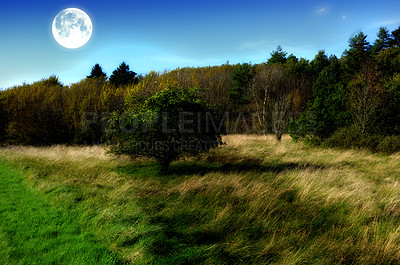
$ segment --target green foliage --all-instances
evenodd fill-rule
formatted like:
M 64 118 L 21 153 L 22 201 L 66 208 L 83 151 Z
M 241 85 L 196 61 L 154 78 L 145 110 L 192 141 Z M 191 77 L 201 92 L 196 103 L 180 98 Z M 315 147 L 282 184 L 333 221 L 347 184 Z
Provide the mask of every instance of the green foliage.
M 390 154 L 393 153 L 400 152 L 400 136 L 398 135 L 393 135 L 391 136 L 387 136 L 380 140 L 378 145 L 377 147 L 377 151 Z
M 393 39 L 393 43 L 392 41 L 393 46 L 398 47 L 399 49 L 400 45 L 400 25 L 396 30 L 392 31 L 392 35 L 391 33 Z
M 249 102 L 248 94 L 248 90 L 253 77 L 254 73 L 252 66 L 247 63 L 243 64 L 239 64 L 232 73 L 232 84 L 230 90 L 230 95 L 231 103 L 234 108 L 238 106 Z
M 129 70 L 129 65 L 128 65 L 124 62 L 122 62 L 117 69 L 113 71 L 113 73 L 110 77 L 109 82 L 117 88 L 119 87 L 138 83 L 138 80 L 136 76 L 137 74 L 134 72 Z
M 400 73 L 400 47 L 392 47 L 381 51 L 376 57 L 376 61 L 380 72 L 386 80 L 387 79 L 392 78 L 394 74 L 399 73 Z
M 340 129 L 333 133 L 334 134 L 324 141 L 323 145 L 329 147 L 353 148 L 358 148 L 362 147 L 361 143 L 361 139 L 364 139 L 364 143 L 365 141 L 365 137 L 357 128 L 353 127 L 345 127 Z
M 353 73 L 359 71 L 361 67 L 366 61 L 370 59 L 371 55 L 371 47 L 370 43 L 366 40 L 367 36 L 363 32 L 359 32 L 359 33 L 355 35 L 349 39 L 349 44 L 350 48 L 343 53 L 345 60 L 347 66 L 350 72 Z
M 104 73 L 100 65 L 99 64 L 95 64 L 97 65 L 94 65 L 91 71 L 91 74 L 86 78 L 96 78 L 107 79 L 107 77 L 106 73 Z
M 317 76 L 327 67 L 330 65 L 330 60 L 327 55 L 326 55 L 324 50 L 322 50 L 318 52 L 318 53 L 315 57 L 310 63 L 310 67 L 312 72 Z
M 283 51 L 281 46 L 279 44 L 277 48 L 275 51 L 271 52 L 270 56 L 271 56 L 268 60 L 268 64 L 283 63 L 285 63 L 287 59 L 287 52 Z
M 400 74 L 394 74 L 394 76 L 386 80 L 383 85 L 386 97 L 384 99 L 384 105 L 382 108 L 382 110 L 379 129 L 385 134 L 393 134 L 400 135 Z
M 374 43 L 371 49 L 371 52 L 376 55 L 377 53 L 378 55 L 381 51 L 386 49 L 392 46 L 393 42 L 393 40 L 387 28 L 385 27 L 380 27 L 377 37 L 378 37 Z
M 107 143 L 111 153 L 118 154 L 126 154 L 132 157 L 142 156 L 153 157 L 160 163 L 162 172 L 166 173 L 171 162 L 182 155 L 195 155 L 202 151 L 206 151 L 223 143 L 218 131 L 209 120 L 214 118 L 211 109 L 199 98 L 197 89 L 168 88 L 146 99 L 140 107 L 133 109 L 129 109 L 123 113 L 117 112 L 111 117 L 109 126 L 106 131 Z
M 346 84 L 344 81 L 344 71 L 341 63 L 337 60 L 332 60 L 331 64 L 322 71 L 315 82 L 312 96 L 308 104 L 308 111 L 302 115 L 300 119 L 296 122 L 297 126 L 292 124 L 291 134 L 294 136 L 297 135 L 301 138 L 307 135 L 313 135 L 321 139 L 327 138 L 328 137 L 339 128 L 347 125 L 350 121 L 350 114 L 346 103 L 348 94 Z
M 302 113 L 300 117 L 297 119 L 292 118 L 289 123 L 288 126 L 288 131 L 293 140 L 297 141 L 299 140 L 303 140 L 309 143 L 318 143 L 319 139 L 316 138 L 316 134 L 315 131 L 317 127 L 317 123 L 315 115 L 313 112 L 308 111 L 303 113 Z
M 337 147 L 349 149 L 349 148 L 366 149 L 372 152 L 379 152 L 391 154 L 393 153 L 400 152 L 400 135 L 385 136 L 380 134 L 364 134 L 359 131 L 359 129 L 354 126 L 342 128 L 337 131 L 329 138 L 325 140 L 322 144 L 327 147 Z

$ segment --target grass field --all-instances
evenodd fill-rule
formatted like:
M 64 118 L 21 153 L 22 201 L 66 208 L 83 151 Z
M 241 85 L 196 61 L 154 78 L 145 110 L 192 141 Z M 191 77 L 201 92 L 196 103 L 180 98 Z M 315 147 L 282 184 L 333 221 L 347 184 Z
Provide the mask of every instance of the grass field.
M 139 159 L 133 161 L 125 157 L 108 156 L 101 147 L 73 147 L 57 146 L 45 148 L 23 147 L 0 148 L 0 188 L 2 197 L 0 201 L 0 257 L 6 257 L 3 263 L 46 264 L 68 259 L 66 248 L 74 248 L 70 258 L 79 257 L 79 250 L 88 255 L 81 258 L 89 263 L 123 262 L 137 264 L 149 263 L 164 264 L 393 264 L 400 264 L 400 155 L 377 155 L 362 151 L 323 149 L 292 142 L 288 136 L 278 143 L 273 137 L 232 135 L 224 138 L 228 145 L 196 158 L 185 158 L 172 163 L 170 175 L 160 176 L 158 166 L 153 160 Z M 34 216 L 41 216 L 45 220 L 38 225 Z M 46 252 L 52 253 L 49 257 L 43 256 Z

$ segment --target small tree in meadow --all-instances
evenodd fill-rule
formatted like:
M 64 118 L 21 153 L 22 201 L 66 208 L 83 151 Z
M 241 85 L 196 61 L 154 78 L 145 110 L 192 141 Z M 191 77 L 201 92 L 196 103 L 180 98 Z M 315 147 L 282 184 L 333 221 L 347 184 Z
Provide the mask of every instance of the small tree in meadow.
M 213 120 L 213 111 L 198 96 L 199 90 L 195 89 L 168 88 L 148 98 L 141 104 L 137 104 L 135 108 L 131 108 L 123 113 L 119 112 L 114 113 L 109 122 L 106 132 L 107 143 L 109 147 L 110 152 L 118 155 L 123 154 L 129 155 L 133 158 L 142 156 L 155 158 L 160 164 L 162 173 L 166 173 L 172 161 L 183 155 L 196 155 L 200 152 L 214 148 L 222 144 L 221 138 Z

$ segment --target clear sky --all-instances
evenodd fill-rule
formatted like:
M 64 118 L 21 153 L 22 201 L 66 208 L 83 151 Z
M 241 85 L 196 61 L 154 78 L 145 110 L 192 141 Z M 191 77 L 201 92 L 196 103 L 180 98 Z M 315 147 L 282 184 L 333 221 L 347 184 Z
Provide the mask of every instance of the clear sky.
M 254 63 L 265 62 L 277 45 L 281 45 L 284 50 L 297 56 L 312 59 L 319 50 L 323 49 L 329 54 L 340 56 L 347 47 L 349 37 L 361 30 L 368 35 L 368 41 L 373 42 L 380 26 L 385 26 L 390 30 L 396 29 L 400 24 L 400 1 L 369 0 L 359 1 L 297 1 L 293 0 L 279 1 L 245 0 L 157 1 L 146 0 L 82 1 L 2 0 L 0 4 L 0 89 L 36 81 L 54 74 L 66 85 L 80 80 L 86 77 L 94 64 L 99 63 L 109 76 L 122 61 L 126 61 L 135 72 L 144 74 L 152 70 L 160 71 L 188 66 L 220 65 L 226 62 L 235 63 L 249 62 Z M 62 10 L 71 7 L 80 8 L 90 16 L 93 23 L 93 36 L 86 45 L 76 50 L 70 50 L 62 47 L 53 38 L 51 28 L 54 17 Z

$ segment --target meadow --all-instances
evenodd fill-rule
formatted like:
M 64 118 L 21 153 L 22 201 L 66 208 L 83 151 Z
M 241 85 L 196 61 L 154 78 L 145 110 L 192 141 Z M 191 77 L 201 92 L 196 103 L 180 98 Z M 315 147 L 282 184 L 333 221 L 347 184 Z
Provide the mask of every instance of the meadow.
M 100 146 L 4 147 L 0 149 L 0 263 L 5 264 L 118 264 L 372 264 L 400 264 L 400 154 L 375 154 L 361 150 L 346 150 L 322 148 L 295 142 L 285 135 L 280 143 L 272 136 L 250 135 L 230 135 L 222 138 L 227 144 L 198 157 L 185 157 L 171 164 L 169 175 L 160 175 L 157 161 L 142 158 L 134 159 L 110 155 Z

